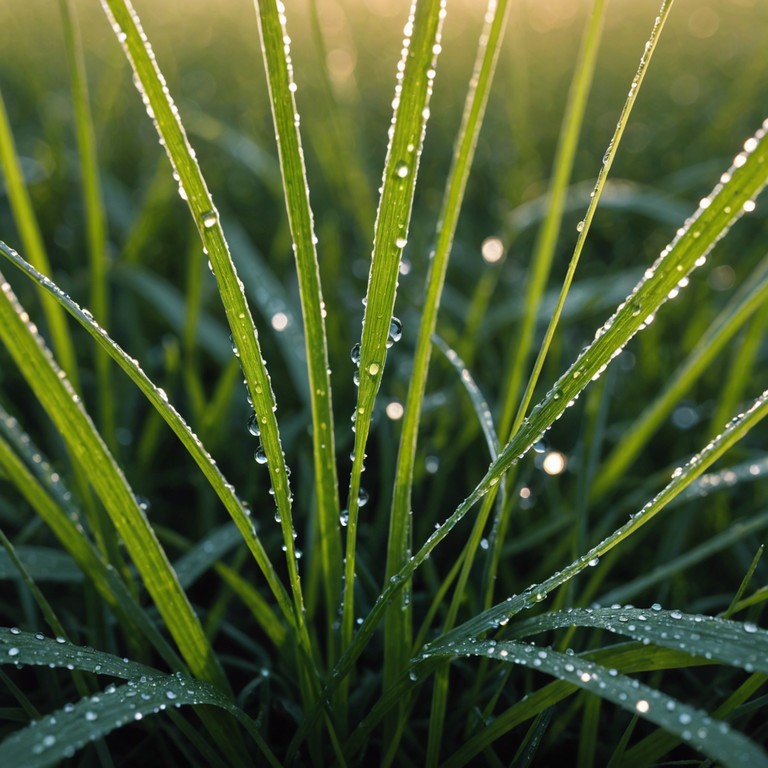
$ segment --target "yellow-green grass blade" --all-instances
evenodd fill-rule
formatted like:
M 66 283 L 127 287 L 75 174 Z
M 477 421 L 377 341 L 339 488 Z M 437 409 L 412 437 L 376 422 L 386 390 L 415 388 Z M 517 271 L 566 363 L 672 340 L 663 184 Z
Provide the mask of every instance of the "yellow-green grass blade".
M 136 76 L 135 82 L 171 163 L 181 196 L 187 203 L 212 267 L 230 328 L 234 347 L 239 355 L 247 387 L 259 424 L 261 444 L 270 478 L 282 531 L 294 607 L 295 618 L 307 657 L 312 657 L 306 628 L 292 521 L 292 500 L 285 457 L 282 450 L 278 424 L 275 414 L 277 406 L 266 364 L 262 356 L 256 327 L 244 293 L 244 288 L 237 275 L 214 204 L 168 88 L 157 64 L 153 50 L 141 26 L 139 17 L 128 0 L 104 0 L 102 4 Z
M 169 402 L 166 393 L 154 385 L 137 362 L 123 351 L 90 316 L 49 280 L 38 273 L 15 252 L 0 241 L 0 252 L 25 273 L 54 296 L 62 305 L 90 334 L 137 386 L 177 436 L 203 473 L 210 486 L 217 494 L 233 520 L 264 576 L 286 620 L 294 626 L 295 616 L 289 598 L 257 534 L 249 512 L 237 496 L 234 487 L 227 481 L 212 458 L 178 412 Z
M 347 503 L 348 515 L 342 622 L 342 647 L 347 647 L 352 638 L 354 617 L 355 555 L 363 463 L 376 397 L 381 384 L 388 347 L 399 339 L 402 331 L 399 321 L 393 315 L 402 251 L 406 245 L 419 162 L 429 115 L 429 105 L 440 46 L 442 23 L 445 13 L 444 0 L 419 0 L 412 4 L 405 27 L 402 54 L 398 67 L 397 81 L 379 204 L 377 214 L 359 354 L 354 355 L 359 366 L 359 382 L 356 408 L 353 416 L 355 427 L 354 456 Z M 410 615 L 401 613 L 398 607 L 386 629 L 384 651 L 384 686 L 395 677 L 410 644 Z M 392 534 L 387 547 L 386 577 L 399 568 L 404 551 L 401 537 L 395 533 L 397 544 L 392 547 Z
M 212 683 L 224 691 L 228 691 L 228 684 L 189 602 L 180 586 L 169 562 L 124 475 L 112 457 L 62 370 L 58 366 L 4 278 L 0 278 L 0 338 L 37 398 L 46 411 L 74 456 L 88 474 L 88 478 L 123 540 L 146 586 L 187 664 L 195 675 Z
M 139 641 L 138 632 L 142 632 L 172 670 L 184 670 L 183 664 L 123 582 L 115 569 L 108 566 L 89 538 L 68 498 L 68 491 L 62 488 L 59 480 L 55 482 L 39 473 L 35 476 L 15 452 L 23 446 L 32 446 L 27 435 L 19 432 L 17 421 L 0 407 L 0 467 L 37 514 L 43 520 L 107 604 L 114 611 L 130 642 L 136 645 Z M 34 467 L 39 468 L 42 462 L 33 462 Z M 35 455 L 41 455 L 32 445 Z
M 336 655 L 333 628 L 341 583 L 341 566 L 342 562 L 339 517 L 340 513 L 328 349 L 315 234 L 299 128 L 299 117 L 294 96 L 297 86 L 294 81 L 284 7 L 278 0 L 257 0 L 255 4 L 258 18 L 262 52 L 266 70 L 274 127 L 283 179 L 283 186 L 296 264 L 303 319 L 311 411 L 315 488 L 323 585 L 326 605 L 329 660 L 333 663 Z
M 575 66 L 561 127 L 546 204 L 546 213 L 538 233 L 531 259 L 531 264 L 525 292 L 525 306 L 514 351 L 506 378 L 505 393 L 500 421 L 500 435 L 508 435 L 513 425 L 514 408 L 517 403 L 520 387 L 526 371 L 535 333 L 539 309 L 554 255 L 565 209 L 566 197 L 585 114 L 587 102 L 593 80 L 605 14 L 605 0 L 594 0 Z
M 109 327 L 109 314 L 107 234 L 106 216 L 101 190 L 95 134 L 89 100 L 89 96 L 82 42 L 72 0 L 60 0 L 59 4 L 69 69 L 69 76 L 80 165 L 81 179 L 89 261 L 89 305 L 97 321 L 105 327 Z M 110 378 L 110 358 L 101 350 L 96 350 L 95 366 L 99 403 L 99 429 L 111 451 L 116 449 L 115 403 Z
M 596 500 L 605 494 L 630 465 L 684 394 L 702 374 L 736 333 L 765 302 L 768 291 L 768 259 L 764 259 L 752 275 L 702 335 L 686 360 L 669 378 L 663 390 L 648 405 L 632 426 L 627 428 L 607 459 L 601 464 L 599 473 L 591 490 L 591 499 Z
M 0 91 L 0 164 L 5 180 L 5 188 L 19 236 L 32 264 L 43 273 L 51 274 L 50 264 L 40 229 L 24 179 L 4 102 Z M 79 377 L 73 343 L 67 327 L 65 314 L 54 300 L 47 297 L 42 299 L 42 307 L 51 336 L 53 347 L 75 389 L 79 390 Z

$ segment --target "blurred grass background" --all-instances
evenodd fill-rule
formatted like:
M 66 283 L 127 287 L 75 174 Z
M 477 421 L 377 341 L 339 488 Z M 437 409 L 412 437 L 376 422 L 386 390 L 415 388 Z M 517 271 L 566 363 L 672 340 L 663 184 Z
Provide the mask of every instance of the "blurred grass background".
M 566 325 L 558 335 L 541 388 L 565 368 L 714 184 L 765 115 L 768 98 L 768 5 L 760 0 L 677 0 L 613 169 L 614 186 L 597 215 L 580 267 Z M 78 2 L 77 7 L 84 41 L 110 235 L 112 307 L 109 329 L 178 403 L 244 496 L 256 506 L 268 491 L 252 470 L 252 443 L 244 427 L 248 412 L 197 239 L 122 55 L 98 2 Z M 463 353 L 492 407 L 498 403 L 536 228 L 537 208 L 547 183 L 587 3 L 568 0 L 529 0 L 515 4 L 457 236 L 438 332 Z M 340 455 L 349 453 L 353 383 L 349 349 L 358 339 L 394 79 L 408 3 L 401 0 L 318 0 L 316 17 L 307 2 L 286 3 L 328 318 Z M 136 4 L 224 221 L 238 265 L 255 248 L 295 308 L 295 277 L 253 8 L 249 2 L 143 1 Z M 49 0 L 8 0 L 0 8 L 0 83 L 57 280 L 77 299 L 86 301 L 88 273 L 69 85 L 57 4 Z M 519 476 L 527 495 L 512 530 L 534 533 L 544 523 L 566 524 L 588 448 L 582 416 L 604 396 L 609 415 L 606 442 L 612 445 L 663 384 L 765 250 L 765 225 L 759 204 L 691 283 L 684 302 L 673 302 L 622 358 L 617 369 L 557 425 L 547 440 L 568 457 L 572 471 L 551 480 L 533 463 Z M 483 2 L 450 1 L 396 314 L 404 321 L 404 339 L 391 354 L 382 403 L 405 397 L 409 361 L 439 205 L 484 11 Z M 576 228 L 658 8 L 657 0 L 614 0 L 610 7 L 585 129 L 576 159 L 574 203 L 561 237 L 550 283 L 556 289 L 575 242 Z M 482 450 L 466 450 L 482 438 L 449 366 L 436 358 L 423 434 L 418 540 L 464 496 L 489 463 Z M 210 493 L 189 487 L 186 459 L 165 452 L 173 443 L 129 384 L 117 376 L 122 459 L 149 498 L 166 498 L 193 512 L 183 533 L 193 539 L 217 521 Z M 723 374 L 738 342 L 697 385 L 621 482 L 643 502 L 658 486 L 653 475 L 705 445 Z M 310 469 L 304 405 L 300 393 L 288 385 L 291 361 L 275 335 L 264 343 L 279 403 L 289 460 L 297 469 L 298 500 Z M 397 424 L 380 414 L 370 454 L 378 469 L 365 477 L 373 501 L 364 538 L 384 540 Z M 210 343 L 197 348 L 184 338 L 184 295 L 202 278 Z M 490 273 L 498 279 L 478 334 L 466 335 L 465 317 L 477 283 Z M 509 592 L 562 564 L 567 552 L 560 546 L 509 574 Z M 510 249 L 503 264 L 491 267 L 481 259 L 481 244 L 495 235 Z M 191 365 L 199 374 L 203 403 L 218 393 L 220 410 L 198 406 L 183 372 Z M 681 516 L 669 558 L 703 534 Z M 0 196 L 2 238 L 18 243 L 5 196 Z M 748 510 L 764 503 L 764 492 L 748 486 L 738 498 Z M 601 528 L 620 511 L 605 503 L 593 512 Z M 709 533 L 726 523 L 722 505 L 708 517 Z M 29 285 L 13 281 L 30 310 L 37 306 Z M 93 360 L 90 343 L 76 335 L 84 368 Z M 745 398 L 765 388 L 757 375 L 745 385 Z M 739 563 L 727 583 L 734 588 L 745 568 Z M 0 378 L 13 383 L 15 373 L 3 363 Z M 274 324 L 275 314 L 265 309 L 261 325 Z M 87 401 L 93 380 L 84 374 Z M 368 563 L 377 581 L 381 566 Z

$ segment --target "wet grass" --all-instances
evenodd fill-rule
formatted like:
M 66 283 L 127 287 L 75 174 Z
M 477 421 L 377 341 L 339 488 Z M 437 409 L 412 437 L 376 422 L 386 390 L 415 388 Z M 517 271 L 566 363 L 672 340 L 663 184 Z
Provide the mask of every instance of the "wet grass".
M 47 2 L 2 10 L 0 147 L 3 295 L 0 299 L 0 575 L 5 581 L 0 634 L 2 762 L 43 766 L 74 755 L 79 764 L 122 764 L 160 754 L 166 764 L 237 765 L 264 758 L 272 764 L 510 764 L 647 765 L 670 759 L 738 765 L 767 764 L 763 720 L 768 633 L 764 629 L 764 429 L 765 229 L 759 195 L 767 181 L 763 63 L 765 12 L 757 3 L 609 3 L 449 4 L 419 0 L 402 41 L 408 9 L 384 3 L 282 7 L 271 2 L 211 14 L 207 5 L 137 7 L 142 22 L 123 0 L 104 0 L 104 10 L 61 0 L 54 24 Z

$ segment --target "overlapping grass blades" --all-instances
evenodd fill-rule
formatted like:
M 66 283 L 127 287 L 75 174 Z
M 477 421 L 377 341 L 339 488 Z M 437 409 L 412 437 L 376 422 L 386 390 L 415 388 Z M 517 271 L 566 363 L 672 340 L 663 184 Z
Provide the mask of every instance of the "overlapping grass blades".
M 136 722 L 148 716 L 186 705 L 207 705 L 222 709 L 237 718 L 246 728 L 271 766 L 280 765 L 260 735 L 253 721 L 216 688 L 205 682 L 180 674 L 168 675 L 146 666 L 93 649 L 74 645 L 59 637 L 53 639 L 12 628 L 1 628 L 0 633 L 0 655 L 6 664 L 35 665 L 94 673 L 128 681 L 126 685 L 116 686 L 112 683 L 102 691 L 50 714 L 8 738 L 0 744 L 0 761 L 9 765 L 21 765 L 37 768 L 53 765 L 71 756 L 84 745 L 130 722 Z

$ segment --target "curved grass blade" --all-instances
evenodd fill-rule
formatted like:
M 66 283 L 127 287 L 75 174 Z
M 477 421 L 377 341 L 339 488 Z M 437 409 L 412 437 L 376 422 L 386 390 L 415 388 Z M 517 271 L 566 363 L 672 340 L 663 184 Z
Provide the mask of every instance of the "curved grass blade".
M 516 639 L 563 627 L 590 627 L 599 628 L 643 642 L 680 651 L 720 662 L 752 672 L 768 673 L 768 631 L 751 622 L 738 622 L 710 616 L 686 614 L 678 610 L 664 610 L 657 603 L 648 610 L 629 607 L 617 607 L 586 609 L 575 608 L 560 612 L 548 612 L 508 627 L 509 634 Z
M 94 127 L 90 109 L 88 88 L 82 42 L 74 12 L 72 0 L 60 0 L 59 5 L 68 63 L 76 135 L 79 154 L 89 262 L 89 304 L 98 322 L 106 327 L 109 323 L 107 232 L 106 218 L 100 184 Z M 114 451 L 117 445 L 114 401 L 109 358 L 102 350 L 97 350 L 95 364 L 98 396 L 100 430 L 110 450 Z
M 553 650 L 516 642 L 515 641 L 459 641 L 453 649 L 442 648 L 437 654 L 441 656 L 479 656 L 519 665 L 545 673 L 583 689 L 655 724 L 676 735 L 695 749 L 730 768 L 768 766 L 768 756 L 761 748 L 725 723 L 714 719 L 708 715 L 634 679 L 618 673 L 616 669 L 607 667 Z M 433 653 L 424 653 L 425 658 L 433 657 Z
M 24 632 L 15 628 L 0 630 L 0 658 L 5 664 L 32 665 L 87 671 L 127 680 L 128 684 L 118 687 L 110 685 L 101 693 L 81 700 L 35 722 L 5 739 L 0 746 L 0 761 L 3 765 L 48 766 L 71 756 L 88 742 L 103 736 L 115 729 L 171 707 L 210 705 L 222 709 L 236 717 L 247 729 L 272 766 L 280 766 L 259 734 L 253 721 L 210 684 L 180 674 L 168 675 L 140 664 L 89 648 L 70 644 L 62 638 L 50 639 Z
M 169 402 L 164 392 L 155 386 L 140 367 L 137 361 L 127 355 L 85 311 L 51 281 L 40 274 L 4 243 L 0 242 L 0 250 L 11 262 L 55 297 L 64 307 L 113 358 L 120 367 L 139 388 L 177 436 L 203 473 L 212 488 L 217 494 L 227 510 L 263 574 L 286 619 L 293 625 L 295 620 L 289 598 L 257 535 L 249 512 L 237 497 L 234 488 L 224 477 L 212 458 L 205 450 L 200 441 Z
M 170 667 L 175 670 L 184 669 L 184 665 L 135 599 L 119 576 L 115 568 L 107 566 L 80 523 L 77 513 L 70 505 L 68 496 L 63 495 L 57 483 L 47 483 L 33 476 L 4 439 L 0 435 L 0 467 L 14 483 L 22 495 L 51 530 L 97 591 L 118 617 L 128 637 L 139 643 L 139 630 L 145 636 Z M 8 417 L 0 408 L 0 428 L 7 433 Z
M 291 496 L 287 469 L 275 413 L 277 407 L 268 372 L 261 352 L 257 331 L 244 292 L 244 288 L 236 273 L 218 215 L 170 94 L 138 16 L 128 0 L 103 0 L 102 5 L 136 75 L 136 83 L 173 168 L 181 196 L 188 204 L 213 270 L 232 335 L 233 345 L 239 354 L 247 386 L 259 424 L 261 444 L 266 459 L 282 531 L 294 607 L 295 623 L 299 630 L 307 658 L 311 657 L 310 643 L 306 628 L 292 521 Z
M 195 675 L 207 680 L 224 691 L 228 691 L 228 684 L 196 616 L 172 569 L 170 564 L 132 490 L 95 428 L 63 372 L 54 361 L 43 341 L 19 304 L 8 283 L 0 276 L 0 338 L 72 452 L 88 473 L 89 479 L 126 546 L 179 649 Z
M 323 584 L 328 620 L 327 634 L 330 660 L 336 660 L 335 641 L 332 629 L 341 585 L 341 568 L 342 556 L 339 519 L 340 509 L 336 463 L 330 375 L 323 301 L 315 242 L 314 228 L 299 129 L 299 119 L 294 96 L 296 90 L 283 4 L 277 0 L 255 0 L 256 8 L 282 174 L 286 205 L 293 243 L 302 309 L 312 417 L 312 431 L 316 497 Z
M 496 459 L 500 450 L 500 445 L 493 421 L 493 417 L 487 402 L 464 362 L 452 348 L 437 334 L 433 334 L 432 341 L 443 354 L 455 370 L 462 385 L 470 398 L 475 415 L 483 433 L 491 460 Z

